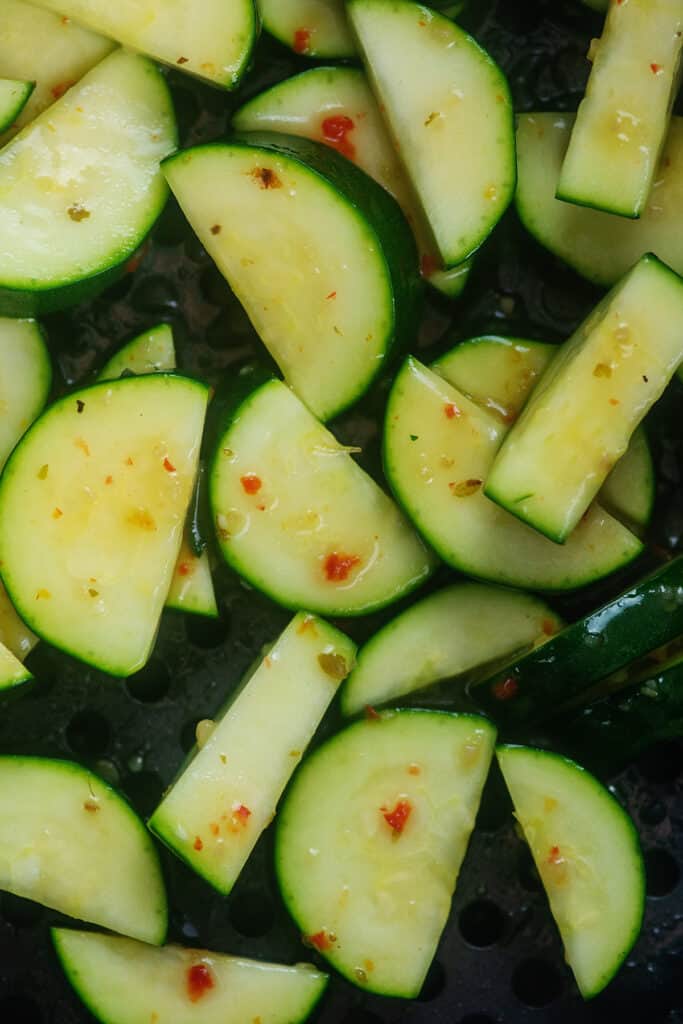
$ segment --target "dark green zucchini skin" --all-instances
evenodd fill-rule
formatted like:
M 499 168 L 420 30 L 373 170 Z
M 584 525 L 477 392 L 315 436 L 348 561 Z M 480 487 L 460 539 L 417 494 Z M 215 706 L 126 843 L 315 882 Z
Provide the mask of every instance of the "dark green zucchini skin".
M 551 728 L 553 744 L 578 758 L 604 775 L 616 772 L 656 743 L 683 737 L 683 662 L 652 676 L 648 680 L 572 713 L 558 720 Z
M 469 697 L 499 724 L 512 729 L 549 718 L 563 705 L 578 699 L 596 683 L 647 653 L 667 644 L 683 633 L 683 556 L 678 556 L 604 606 L 567 628 L 508 668 L 471 687 Z

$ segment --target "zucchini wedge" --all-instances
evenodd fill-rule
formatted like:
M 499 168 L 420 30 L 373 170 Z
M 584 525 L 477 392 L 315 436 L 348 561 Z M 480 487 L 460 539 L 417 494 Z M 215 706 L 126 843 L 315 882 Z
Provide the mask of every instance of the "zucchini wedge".
M 390 394 L 384 425 L 384 468 L 392 490 L 419 531 L 447 564 L 478 579 L 523 588 L 549 592 L 575 589 L 599 579 L 631 562 L 642 550 L 642 541 L 596 504 L 565 545 L 557 545 L 525 525 L 485 497 L 482 487 L 508 428 L 500 416 L 475 404 L 434 372 L 410 357 L 399 372 Z
M 566 203 L 555 198 L 555 191 L 575 118 L 571 113 L 532 113 L 519 115 L 517 132 L 518 182 L 515 203 L 521 222 L 535 239 L 584 277 L 603 287 L 612 287 L 645 253 L 652 252 L 679 274 L 683 274 L 683 118 L 673 116 L 649 201 L 636 221 L 603 212 Z
M 119 0 L 115 5 L 102 0 L 36 0 L 37 6 L 70 18 L 88 28 L 147 56 L 223 88 L 232 89 L 238 85 L 248 66 L 258 33 L 258 19 L 253 0 L 202 0 L 200 6 L 190 0 L 141 0 Z
M 336 59 L 356 56 L 355 43 L 346 17 L 344 0 L 257 0 L 264 29 L 300 56 L 322 59 Z
M 97 376 L 97 381 L 116 380 L 126 372 L 138 375 L 145 375 L 151 373 L 172 371 L 176 369 L 176 356 L 172 328 L 166 324 L 160 324 L 137 336 L 127 343 L 107 361 Z
M 205 550 L 200 556 L 195 553 L 188 537 L 186 530 L 164 607 L 178 611 L 210 618 L 217 619 L 219 615 L 211 571 L 209 553 Z
M 181 152 L 164 163 L 164 171 L 172 189 L 199 238 L 243 304 L 255 328 L 291 386 L 319 419 L 331 419 L 356 401 L 375 379 L 393 346 L 402 347 L 416 331 L 421 295 L 414 241 L 398 206 L 386 192 L 331 149 L 299 137 L 259 133 Z
M 579 108 L 557 187 L 558 199 L 630 218 L 639 218 L 646 207 L 667 133 L 673 104 L 680 80 L 680 65 L 683 42 L 683 10 L 679 0 L 630 0 L 610 4 L 601 39 L 593 47 L 593 64 L 584 99 Z
M 497 336 L 484 336 L 463 341 L 433 364 L 432 369 L 479 405 L 498 414 L 507 425 L 516 420 L 553 359 L 562 351 L 560 346 Z M 601 488 L 598 499 L 605 508 L 630 526 L 645 527 L 651 519 L 655 500 L 655 473 L 650 448 L 644 429 L 640 426 L 633 435 L 625 453 L 618 461 Z
M 19 617 L 2 583 L 0 583 L 0 642 L 22 663 L 39 641 L 37 637 L 33 634 Z
M 31 673 L 13 653 L 0 641 L 0 693 L 4 696 L 6 692 L 27 682 L 33 678 Z
M 642 656 L 669 643 L 683 633 L 683 556 L 678 556 L 594 612 L 564 629 L 542 647 L 526 655 L 520 661 L 473 688 L 472 693 L 476 704 L 505 724 L 524 724 L 532 720 L 551 717 L 560 707 L 591 691 L 592 684 L 607 677 Z
M 263 831 L 271 823 L 283 791 L 317 729 L 338 688 L 352 666 L 357 649 L 350 639 L 327 623 L 302 611 L 296 616 L 229 703 L 204 744 L 196 750 L 148 822 L 151 830 L 192 868 L 221 893 L 228 895 Z
M 445 588 L 416 603 L 387 624 L 362 647 L 355 666 L 341 691 L 341 710 L 347 716 L 357 714 L 367 707 L 379 706 L 444 680 L 465 677 L 470 680 L 496 662 L 506 663 L 518 657 L 520 653 L 543 643 L 562 628 L 562 620 L 541 600 L 525 593 L 468 582 Z
M 2 18 L 0 22 L 0 77 L 19 78 L 34 82 L 35 88 L 15 123 L 17 128 L 23 127 L 59 98 L 114 49 L 114 43 L 79 26 L 70 20 L 21 0 L 2 0 Z
M 26 127 L 0 153 L 0 315 L 27 316 L 68 307 L 97 293 L 114 280 L 150 230 L 166 201 L 167 189 L 158 162 L 176 146 L 175 116 L 164 77 L 149 60 L 118 50 L 101 62 L 49 109 Z
M 0 78 L 0 133 L 7 131 L 15 122 L 28 101 L 34 88 L 34 82 Z
M 449 271 L 434 269 L 441 264 L 423 214 L 396 153 L 365 75 L 361 70 L 350 67 L 321 67 L 311 69 L 283 81 L 252 98 L 235 113 L 232 124 L 237 131 L 272 131 L 297 135 L 326 144 L 354 163 L 381 185 L 397 200 L 414 232 L 420 255 L 420 270 L 426 281 L 449 298 L 456 298 L 463 292 L 469 273 L 470 261 Z
M 449 914 L 453 891 L 464 858 L 493 753 L 495 730 L 487 720 L 474 716 L 405 709 L 356 722 L 333 737 L 306 759 L 295 778 L 277 820 L 275 862 L 282 897 L 307 941 L 351 983 L 372 993 L 410 999 L 418 996 Z
M 158 858 L 151 838 L 131 807 L 100 778 L 79 765 L 65 761 L 40 758 L 0 756 L 0 888 L 86 922 L 156 945 L 164 941 L 167 924 L 166 896 Z
M 443 15 L 408 0 L 349 0 L 346 9 L 357 38 L 368 76 L 429 225 L 445 269 L 459 265 L 476 251 L 493 229 L 513 197 L 516 177 L 513 110 L 508 84 L 500 69 L 474 39 Z
M 159 949 L 120 937 L 53 927 L 51 934 L 56 952 L 67 977 L 75 991 L 91 1013 L 103 1024 L 218 1024 L 303 1024 L 322 996 L 329 979 L 307 963 L 289 967 L 172 945 Z
M 575 763 L 550 752 L 521 747 L 502 746 L 497 749 L 498 761 L 515 806 L 515 814 L 523 830 L 548 897 L 550 907 L 564 943 L 566 957 L 584 999 L 592 999 L 612 980 L 639 936 L 645 908 L 645 871 L 638 835 L 629 816 L 602 784 Z
M 3 467 L 11 451 L 45 406 L 52 385 L 52 366 L 44 334 L 38 323 L 33 320 L 16 320 L 0 318 L 0 470 Z
M 683 341 L 678 325 L 683 315 L 683 280 L 655 257 L 649 254 L 615 287 L 580 326 L 551 365 L 499 450 L 485 484 L 485 495 L 557 543 L 564 543 L 578 524 L 618 459 L 623 455 L 636 428 L 667 385 L 683 360 Z
M 436 561 L 395 505 L 325 427 L 317 421 L 284 383 L 271 379 L 256 387 L 234 408 L 219 439 L 209 475 L 210 506 L 221 550 L 227 562 L 254 586 L 280 604 L 293 610 L 306 608 L 321 614 L 355 617 L 386 606 L 413 591 L 430 576 Z
M 208 390 L 195 381 L 163 373 L 96 384 L 60 399 L 39 418 L 12 453 L 0 482 L 0 559 L 4 584 L 21 617 L 41 638 L 78 658 L 116 676 L 130 676 L 147 662 L 180 547 L 183 528 L 194 486 Z

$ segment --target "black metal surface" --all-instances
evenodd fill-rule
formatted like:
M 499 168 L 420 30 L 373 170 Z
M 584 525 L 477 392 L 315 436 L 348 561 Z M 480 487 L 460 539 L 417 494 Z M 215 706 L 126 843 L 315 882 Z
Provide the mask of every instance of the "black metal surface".
M 647 856 L 649 897 L 644 932 L 616 981 L 590 1005 L 582 1004 L 562 959 L 561 946 L 530 859 L 513 826 L 510 807 L 499 778 L 492 776 L 457 890 L 453 912 L 421 1000 L 409 1003 L 369 997 L 336 978 L 316 1018 L 318 1024 L 486 1024 L 493 1022 L 573 1024 L 682 1024 L 683 1008 L 683 743 L 657 747 L 613 780 L 614 791 L 635 818 Z M 129 683 L 118 683 L 40 645 L 29 662 L 39 682 L 32 692 L 1 708 L 0 753 L 22 752 L 75 758 L 119 784 L 142 815 L 151 811 L 193 740 L 195 722 L 215 713 L 263 644 L 275 637 L 290 617 L 221 568 L 216 575 L 222 619 L 216 625 L 167 612 L 151 664 Z M 182 369 L 213 381 L 261 353 L 261 346 L 237 302 L 172 203 L 162 218 L 138 268 L 97 301 L 47 321 L 54 357 L 65 387 L 80 380 L 127 337 L 161 319 L 173 324 Z M 595 302 L 598 292 L 530 242 L 511 212 L 486 246 L 463 299 L 453 306 L 432 298 L 415 349 L 426 359 L 445 349 L 447 341 L 490 330 L 556 341 L 564 339 Z M 601 21 L 573 0 L 501 0 L 493 6 L 472 2 L 475 33 L 508 72 L 518 109 L 568 109 L 577 106 L 588 72 L 584 54 Z M 222 900 L 169 853 L 162 851 L 169 889 L 172 940 L 245 955 L 293 962 L 310 958 L 277 895 L 271 864 L 271 836 L 266 834 L 229 900 Z M 4 894 L 0 898 L 0 1024 L 83 1024 L 93 1021 L 65 982 L 49 945 L 48 927 L 59 915 Z M 650 539 L 659 548 L 682 549 L 683 388 L 676 384 L 651 417 L 660 481 L 656 519 Z M 217 137 L 225 128 L 233 99 L 175 75 L 171 79 L 185 143 Z M 388 384 L 383 380 L 363 404 L 335 426 L 342 438 L 363 446 L 365 465 L 378 472 L 377 426 Z M 263 39 L 256 67 L 239 95 L 243 98 L 301 65 Z M 569 618 L 598 605 L 624 587 L 624 575 L 556 604 Z M 360 640 L 374 628 L 376 621 L 345 625 Z M 336 727 L 333 713 L 322 729 Z

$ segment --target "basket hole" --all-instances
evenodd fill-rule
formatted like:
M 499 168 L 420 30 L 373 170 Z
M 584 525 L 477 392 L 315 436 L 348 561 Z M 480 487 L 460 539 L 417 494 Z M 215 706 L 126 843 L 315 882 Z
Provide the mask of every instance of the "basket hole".
M 505 916 L 498 906 L 489 900 L 477 900 L 465 908 L 461 913 L 459 919 L 459 925 L 462 936 L 467 943 L 475 947 L 482 948 L 491 946 L 498 942 L 502 936 L 505 928 Z
M 530 1007 L 539 1008 L 549 1005 L 561 995 L 563 987 L 563 981 L 561 975 L 553 965 L 540 959 L 529 959 L 520 964 L 516 969 L 512 977 L 512 989 L 518 1000 Z
M 237 932 L 246 937 L 255 938 L 265 936 L 272 928 L 275 921 L 275 911 L 272 903 L 268 897 L 257 891 L 251 890 L 236 895 L 229 903 L 229 915 L 231 923 Z
M 460 1020 L 459 1024 L 497 1024 L 495 1019 L 485 1014 L 475 1013 L 465 1017 Z
M 43 1024 L 44 1017 L 41 1009 L 32 999 L 21 995 L 6 997 L 0 1003 L 0 1020 L 13 1024 Z
M 419 1002 L 428 1002 L 436 999 L 444 990 L 446 986 L 446 973 L 444 967 L 439 961 L 435 960 L 431 964 L 418 998 Z
M 126 794 L 138 812 L 145 817 L 149 816 L 156 808 L 160 802 L 163 794 L 163 784 L 161 779 L 156 773 L 149 771 L 143 771 L 131 775 L 126 779 L 124 788 Z
M 79 755 L 89 757 L 97 757 L 106 752 L 109 743 L 111 732 L 109 724 L 105 718 L 97 712 L 89 710 L 85 710 L 75 714 L 67 726 L 66 731 L 66 739 L 72 751 Z
M 644 856 L 646 873 L 647 892 L 649 896 L 657 898 L 669 895 L 677 886 L 680 879 L 680 869 L 674 857 L 665 850 L 659 849 L 654 849 L 646 852 Z
M 0 912 L 3 919 L 16 928 L 31 928 L 40 922 L 44 914 L 44 908 L 36 903 L 10 893 L 3 893 L 0 902 Z
M 126 686 L 130 695 L 135 699 L 143 703 L 152 703 L 160 701 L 167 695 L 170 687 L 170 676 L 164 664 L 157 658 L 153 658 L 146 666 L 137 673 L 126 680 Z
M 185 620 L 186 626 L 186 633 L 188 640 L 192 645 L 204 649 L 209 649 L 221 646 L 227 639 L 229 632 L 229 623 L 223 619 L 210 619 L 198 616 L 187 615 Z

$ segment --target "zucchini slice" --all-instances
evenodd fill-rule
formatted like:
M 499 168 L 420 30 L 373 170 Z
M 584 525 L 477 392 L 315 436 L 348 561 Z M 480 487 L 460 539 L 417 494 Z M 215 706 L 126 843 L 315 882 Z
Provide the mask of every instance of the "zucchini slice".
M 27 79 L 35 83 L 35 88 L 16 122 L 17 127 L 22 127 L 34 119 L 110 53 L 115 46 L 113 42 L 80 27 L 70 20 L 20 0 L 2 0 L 2 19 L 0 23 L 0 77 Z
M 0 470 L 4 465 L 8 456 L 18 441 L 45 406 L 52 384 L 52 367 L 43 332 L 35 320 L 13 320 L 0 318 Z
M 150 819 L 149 826 L 170 848 L 220 892 L 229 893 L 264 829 L 272 822 L 281 795 L 317 729 L 338 688 L 352 666 L 356 651 L 353 641 L 325 622 L 302 611 L 295 617 L 228 706 L 203 746 L 197 750 Z
M 108 360 L 98 375 L 97 381 L 116 380 L 126 372 L 138 375 L 144 375 L 157 372 L 172 371 L 176 369 L 176 356 L 172 328 L 166 324 L 160 324 L 137 336 L 126 344 Z
M 38 638 L 33 634 L 19 617 L 2 583 L 0 583 L 0 642 L 19 660 L 23 662 L 28 655 L 38 643 Z
M 683 275 L 683 118 L 673 116 L 652 192 L 639 220 L 633 221 L 606 213 L 562 202 L 555 198 L 555 191 L 574 122 L 574 115 L 563 113 L 533 113 L 519 115 L 517 134 L 518 169 L 519 177 L 516 198 L 517 211 L 525 227 L 539 242 L 585 277 L 603 287 L 612 287 L 645 253 L 652 252 L 679 273 Z
M 497 674 L 474 689 L 474 701 L 502 722 L 523 724 L 529 721 L 552 716 L 560 707 L 591 692 L 591 684 L 604 679 L 635 660 L 683 635 L 683 556 L 678 556 L 594 612 L 563 630 L 540 649 L 531 652 L 502 673 Z
M 258 33 L 258 20 L 253 0 L 202 0 L 200 6 L 190 0 L 138 0 L 119 0 L 115 5 L 102 0 L 36 0 L 38 6 L 73 19 L 88 28 L 165 64 L 227 89 L 236 88 L 248 66 Z
M 355 667 L 342 689 L 341 704 L 343 715 L 354 715 L 369 706 L 378 706 L 443 680 L 491 672 L 490 666 L 496 661 L 506 663 L 518 657 L 520 653 L 543 643 L 562 628 L 562 620 L 541 600 L 531 595 L 480 584 L 466 582 L 445 588 L 416 603 L 387 624 L 362 647 Z
M 479 405 L 496 413 L 508 424 L 515 421 L 552 360 L 562 350 L 558 345 L 497 336 L 482 336 L 461 343 L 434 363 L 432 369 Z M 655 474 L 650 448 L 644 429 L 640 426 L 633 435 L 629 446 L 606 479 L 599 494 L 601 505 L 628 524 L 642 527 L 648 525 L 653 512 L 655 496 Z
M 323 67 L 311 69 L 283 81 L 259 94 L 239 109 L 233 117 L 233 125 L 237 131 L 273 131 L 300 136 L 326 144 L 354 163 L 378 182 L 397 200 L 414 231 L 420 254 L 420 269 L 425 280 L 449 298 L 457 298 L 464 289 L 470 269 L 470 262 L 448 271 L 432 269 L 441 263 L 422 212 L 398 158 L 365 75 L 361 70 L 349 67 Z
M 0 641 L 0 693 L 4 695 L 8 691 L 32 679 L 32 675 L 11 651 Z
M 144 666 L 149 656 L 181 543 L 183 527 L 194 484 L 207 399 L 207 388 L 192 380 L 170 375 L 157 374 L 95 385 L 64 397 L 45 412 L 16 447 L 0 480 L 0 558 L 3 581 L 20 615 L 40 637 L 70 654 L 113 675 L 128 676 Z
M 236 409 L 217 447 L 209 478 L 210 503 L 221 549 L 226 561 L 250 583 L 293 611 L 303 607 L 322 614 L 345 616 L 361 615 L 386 606 L 411 592 L 425 581 L 434 568 L 434 559 L 391 500 L 283 383 L 272 379 L 254 389 Z
M 501 70 L 470 36 L 444 16 L 410 0 L 348 0 L 347 9 L 371 83 L 432 232 L 446 270 L 464 262 L 488 237 L 513 197 L 516 177 L 513 109 L 508 84 Z
M 29 81 L 23 81 L 0 78 L 0 133 L 9 129 L 15 122 L 28 101 L 34 88 L 34 83 Z
M 404 710 L 357 722 L 332 738 L 307 759 L 298 772 L 277 821 L 275 861 L 282 896 L 304 937 L 348 980 L 369 992 L 412 999 L 418 996 L 448 917 L 453 893 L 472 829 L 495 744 L 495 730 L 487 720 L 476 716 Z
M 306 963 L 289 967 L 174 946 L 158 949 L 123 938 L 54 927 L 52 936 L 57 955 L 74 990 L 95 1017 L 104 1024 L 207 1024 L 303 1024 L 327 988 L 328 978 Z
M 320 59 L 353 57 L 356 53 L 355 43 L 346 17 L 344 0 L 257 0 L 264 28 L 286 46 L 299 55 Z
M 482 487 L 507 429 L 499 416 L 478 406 L 411 356 L 396 378 L 389 398 L 384 430 L 385 473 L 396 496 L 423 535 L 446 563 L 472 576 L 508 585 L 551 592 L 574 589 L 599 579 L 632 561 L 643 549 L 639 539 L 596 504 L 563 546 L 557 545 L 525 525 L 485 497 Z
M 299 137 L 265 133 L 242 136 L 228 143 L 207 145 L 179 153 L 164 163 L 165 176 L 197 234 L 246 309 L 251 321 L 287 380 L 318 418 L 330 419 L 357 400 L 375 379 L 393 345 L 404 345 L 416 330 L 421 294 L 414 241 L 398 206 L 385 191 L 329 148 Z
M 157 853 L 148 833 L 130 806 L 100 778 L 73 762 L 39 758 L 4 756 L 0 760 L 0 888 L 89 923 L 156 945 L 164 941 L 167 924 L 166 896 Z
M 166 201 L 167 189 L 158 162 L 176 146 L 175 119 L 170 98 L 163 76 L 148 60 L 118 50 L 101 62 L 49 109 L 32 122 L 0 152 L 0 314 L 22 316 L 64 308 L 102 291 L 117 275 L 148 233 Z
M 641 929 L 645 900 L 645 873 L 638 835 L 631 819 L 605 787 L 575 763 L 550 752 L 521 747 L 498 747 L 498 760 L 515 807 L 515 815 L 523 829 L 564 944 L 566 957 L 584 999 L 593 998 L 611 981 L 635 943 Z
M 679 0 L 631 0 L 627 3 L 611 3 L 602 36 L 594 47 L 593 66 L 584 98 L 579 108 L 557 187 L 557 199 L 632 218 L 638 218 L 646 207 L 659 161 L 680 79 L 680 64 L 683 41 L 683 9 Z
M 623 455 L 637 426 L 664 390 L 683 359 L 683 342 L 678 325 L 683 315 L 683 280 L 655 257 L 649 254 L 609 293 L 571 337 L 552 364 L 503 443 L 486 482 L 485 495 L 556 542 L 562 545 L 574 530 L 618 459 Z
M 209 555 L 207 550 L 198 556 L 194 551 L 186 532 L 175 568 L 165 607 L 179 611 L 210 618 L 217 619 L 219 615 L 211 571 Z

